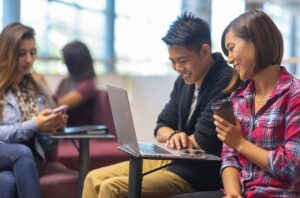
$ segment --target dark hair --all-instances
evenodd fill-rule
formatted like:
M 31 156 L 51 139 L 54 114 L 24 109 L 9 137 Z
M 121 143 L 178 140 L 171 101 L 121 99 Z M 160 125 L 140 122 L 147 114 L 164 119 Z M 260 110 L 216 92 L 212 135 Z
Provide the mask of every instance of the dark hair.
M 72 78 L 77 81 L 80 81 L 84 79 L 93 78 L 95 77 L 95 74 L 93 66 L 93 61 L 90 53 L 89 50 L 85 44 L 79 41 L 74 41 L 65 45 L 62 50 L 63 54 L 63 58 L 65 63 Z
M 256 60 L 254 70 L 254 72 L 258 72 L 262 70 L 271 65 L 280 64 L 282 60 L 283 52 L 283 41 L 282 36 L 279 30 L 275 24 L 269 16 L 262 11 L 254 9 L 254 10 L 249 11 L 242 14 L 232 21 L 225 29 L 222 35 L 221 43 L 223 52 L 228 56 L 228 53 L 225 42 L 225 36 L 229 31 L 233 31 L 236 36 L 244 40 L 252 42 L 254 46 L 255 50 L 255 54 Z M 236 72 L 234 72 L 232 80 L 224 91 L 226 92 L 230 92 L 236 89 L 241 83 L 239 77 Z
M 207 44 L 211 47 L 211 41 L 210 30 L 209 26 L 205 21 L 200 18 L 194 16 L 190 13 L 185 12 L 185 13 L 180 16 L 171 24 L 167 33 L 162 39 L 167 45 L 179 45 L 187 47 L 188 49 L 197 51 L 201 48 L 203 44 Z

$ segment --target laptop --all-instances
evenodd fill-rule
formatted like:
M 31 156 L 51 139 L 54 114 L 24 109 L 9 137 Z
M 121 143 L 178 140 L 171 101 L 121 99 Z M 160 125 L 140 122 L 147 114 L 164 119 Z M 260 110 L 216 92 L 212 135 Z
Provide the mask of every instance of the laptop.
M 115 127 L 118 141 L 121 145 L 117 148 L 136 157 L 150 158 L 173 159 L 177 159 L 216 160 L 221 160 L 221 158 L 210 154 L 206 154 L 203 150 L 195 150 L 187 149 L 179 150 L 167 148 L 165 144 L 162 143 L 138 142 L 131 111 L 130 106 L 127 89 L 112 85 L 107 85 L 107 89 L 114 122 Z

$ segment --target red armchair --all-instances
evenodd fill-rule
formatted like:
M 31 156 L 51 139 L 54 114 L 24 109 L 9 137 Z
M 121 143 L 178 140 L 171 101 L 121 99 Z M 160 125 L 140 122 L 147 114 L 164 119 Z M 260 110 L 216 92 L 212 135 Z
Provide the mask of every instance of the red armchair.
M 48 155 L 50 160 L 46 167 L 42 170 L 40 179 L 42 190 L 43 198 L 78 198 L 78 176 L 79 154 L 73 143 L 69 140 L 62 140 L 59 144 L 57 150 Z M 97 139 L 93 140 L 90 140 L 90 170 L 129 159 L 129 156 L 123 152 L 119 151 L 116 147 L 119 145 L 116 139 Z M 105 90 L 98 90 L 96 106 L 93 115 L 93 124 L 103 124 L 108 126 L 108 133 L 115 135 L 115 128 L 113 122 L 112 114 L 109 103 L 107 91 Z
M 129 159 L 127 154 L 118 150 L 115 148 L 119 145 L 116 139 L 96 139 L 90 141 L 90 168 L 93 169 L 101 167 Z M 108 133 L 115 135 L 115 128 L 113 122 L 112 113 L 110 107 L 108 98 L 108 94 L 106 90 L 98 90 L 97 96 L 97 100 L 95 109 L 93 117 L 93 124 L 103 124 L 108 126 Z M 79 153 L 71 141 L 62 141 L 58 149 L 58 156 L 59 160 L 69 168 L 74 170 L 78 170 L 79 159 L 78 157 Z
M 40 180 L 42 191 L 42 197 L 45 198 L 77 198 L 78 196 L 78 172 L 70 169 L 65 166 L 65 165 L 58 161 L 57 154 L 58 149 L 56 149 L 50 153 L 47 153 L 47 159 L 48 161 L 41 171 L 40 176 Z

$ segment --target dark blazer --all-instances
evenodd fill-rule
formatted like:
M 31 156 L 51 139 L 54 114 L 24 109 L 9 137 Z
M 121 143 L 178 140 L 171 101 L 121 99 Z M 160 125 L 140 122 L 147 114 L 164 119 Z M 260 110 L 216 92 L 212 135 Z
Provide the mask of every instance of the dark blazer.
M 232 69 L 225 61 L 220 53 L 214 53 L 212 58 L 216 61 L 205 77 L 199 91 L 196 108 L 189 122 L 187 122 L 192 101 L 195 85 L 187 85 L 180 75 L 176 80 L 168 102 L 158 117 L 156 129 L 154 133 L 156 134 L 158 128 L 165 126 L 169 127 L 175 130 L 183 131 L 189 135 L 194 134 L 196 141 L 202 149 L 209 153 L 220 156 L 222 148 L 222 142 L 217 138 L 214 124 L 213 123 L 212 111 L 210 107 L 212 102 L 218 99 L 228 97 L 228 94 L 223 94 L 222 91 L 228 84 L 232 76 Z M 177 161 L 174 165 L 170 166 L 169 170 L 175 173 L 187 181 L 194 189 L 201 190 L 212 190 L 220 188 L 220 178 L 219 174 L 220 162 L 193 161 Z

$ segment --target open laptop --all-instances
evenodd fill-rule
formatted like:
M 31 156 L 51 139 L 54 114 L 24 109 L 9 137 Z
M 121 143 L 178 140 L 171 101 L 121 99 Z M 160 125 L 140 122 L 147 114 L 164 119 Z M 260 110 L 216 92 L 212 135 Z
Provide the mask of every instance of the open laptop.
M 189 150 L 188 153 L 186 149 L 180 150 L 170 149 L 165 146 L 165 144 L 157 143 L 158 144 L 142 142 L 138 142 L 135 129 L 131 111 L 130 106 L 127 90 L 123 88 L 112 85 L 107 85 L 108 94 L 111 108 L 118 141 L 122 145 L 117 148 L 136 157 L 152 158 L 171 159 L 190 159 L 217 160 L 221 160 L 220 157 L 209 154 L 206 154 L 203 150 L 197 153 Z

